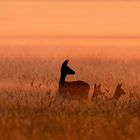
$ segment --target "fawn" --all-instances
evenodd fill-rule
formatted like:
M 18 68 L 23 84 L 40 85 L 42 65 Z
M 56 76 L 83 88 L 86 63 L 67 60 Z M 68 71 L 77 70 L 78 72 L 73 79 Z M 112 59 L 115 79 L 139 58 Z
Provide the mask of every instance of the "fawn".
M 125 95 L 126 93 L 122 88 L 122 84 L 118 84 L 115 90 L 114 96 L 110 98 L 109 98 L 103 94 L 105 93 L 101 91 L 101 83 L 100 85 L 96 85 L 95 83 L 94 88 L 94 90 L 92 98 L 92 100 L 99 96 L 99 95 L 103 95 L 105 98 L 105 99 L 109 101 L 109 100 L 112 101 L 118 101 L 122 95 Z

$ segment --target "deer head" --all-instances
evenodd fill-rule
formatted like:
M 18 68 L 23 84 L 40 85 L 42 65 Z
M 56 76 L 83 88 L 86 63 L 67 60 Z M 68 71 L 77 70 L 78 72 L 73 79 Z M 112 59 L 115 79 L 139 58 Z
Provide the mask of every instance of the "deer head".
M 115 91 L 115 95 L 113 95 L 117 98 L 118 98 L 123 95 L 127 93 L 122 89 L 122 84 L 118 84 Z
M 94 86 L 93 98 L 99 96 L 97 95 L 102 95 L 103 94 L 101 90 L 101 84 L 97 85 L 96 83 Z
M 61 70 L 61 74 L 66 75 L 71 75 L 75 74 L 75 70 L 74 72 L 68 65 L 69 60 L 65 60 L 62 65 Z

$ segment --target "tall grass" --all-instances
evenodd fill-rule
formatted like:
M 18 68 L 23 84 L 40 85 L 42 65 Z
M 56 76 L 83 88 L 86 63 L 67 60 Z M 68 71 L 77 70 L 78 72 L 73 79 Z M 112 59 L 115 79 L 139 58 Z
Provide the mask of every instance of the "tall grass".
M 72 77 L 68 77 L 67 80 L 74 80 L 81 79 L 90 83 L 91 87 L 90 95 L 89 99 L 85 101 L 75 100 L 72 101 L 66 100 L 59 96 L 57 90 L 59 77 L 60 67 L 63 61 L 62 59 L 56 60 L 43 60 L 35 58 L 31 59 L 9 59 L 3 58 L 0 62 L 0 113 L 0 139 L 3 140 L 80 140 L 113 140 L 126 140 L 133 139 L 138 140 L 140 136 L 139 132 L 140 128 L 140 96 L 139 92 L 140 74 L 140 61 L 123 61 L 95 59 L 85 60 L 76 60 L 72 59 L 70 62 L 70 66 L 76 71 L 76 75 Z M 93 101 L 89 100 L 92 95 L 94 83 L 102 83 L 102 89 L 108 97 L 112 97 L 116 86 L 117 82 L 122 82 L 127 94 L 120 99 L 116 104 L 107 101 L 102 98 Z

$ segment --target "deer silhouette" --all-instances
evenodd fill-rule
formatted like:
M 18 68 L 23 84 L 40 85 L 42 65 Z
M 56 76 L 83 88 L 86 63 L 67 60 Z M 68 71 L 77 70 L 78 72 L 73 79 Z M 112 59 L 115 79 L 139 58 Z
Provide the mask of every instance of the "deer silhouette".
M 72 70 L 68 65 L 69 60 L 65 60 L 67 61 L 64 61 L 61 67 L 61 74 L 59 84 L 59 91 L 60 95 L 61 95 L 65 98 L 72 98 L 70 99 L 77 98 L 88 98 L 88 96 L 90 88 L 89 84 L 84 82 L 85 81 L 73 81 L 69 82 L 65 81 L 67 75 L 74 75 L 75 73 L 76 72 Z
M 97 85 L 96 83 L 94 86 L 93 97 L 92 95 L 92 100 L 96 98 L 101 95 L 101 96 L 104 95 L 104 92 L 101 91 L 101 84 Z
M 118 101 L 119 100 L 121 96 L 125 95 L 126 93 L 122 87 L 122 84 L 118 84 L 115 90 L 114 96 L 109 99 L 108 98 L 106 99 L 111 100 Z
M 92 100 L 99 96 L 99 95 L 103 95 L 107 101 L 118 101 L 122 95 L 125 95 L 127 93 L 123 90 L 122 85 L 123 84 L 118 84 L 115 90 L 115 92 L 113 96 L 114 97 L 108 98 L 109 97 L 105 96 L 105 93 L 101 91 L 101 83 L 100 85 L 96 85 L 95 83 L 94 88 L 94 90 L 92 98 Z

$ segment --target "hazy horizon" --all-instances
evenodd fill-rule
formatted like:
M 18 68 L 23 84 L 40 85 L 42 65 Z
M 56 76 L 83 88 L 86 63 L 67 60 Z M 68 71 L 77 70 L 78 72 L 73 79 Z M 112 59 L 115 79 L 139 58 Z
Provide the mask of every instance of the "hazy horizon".
M 117 0 L 109 1 L 90 1 L 80 0 L 74 1 L 52 0 L 42 1 L 38 0 L 34 1 L 30 0 L 29 1 L 23 0 L 15 1 L 17 0 L 6 0 L 0 2 L 0 13 L 1 11 L 0 20 L 0 55 L 3 56 L 13 57 L 16 56 L 24 56 L 28 57 L 32 56 L 41 57 L 54 56 L 55 58 L 60 57 L 68 57 L 72 58 L 79 57 L 87 57 L 91 58 L 92 56 L 101 57 L 127 58 L 139 59 L 140 41 L 140 21 L 139 17 L 140 9 L 140 2 L 136 1 L 115 1 Z

